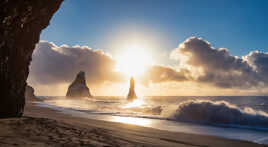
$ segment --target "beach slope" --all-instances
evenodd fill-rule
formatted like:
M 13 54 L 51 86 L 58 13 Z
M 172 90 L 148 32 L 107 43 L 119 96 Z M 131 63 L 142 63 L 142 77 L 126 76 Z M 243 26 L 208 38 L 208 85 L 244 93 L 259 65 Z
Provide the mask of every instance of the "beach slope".
M 25 111 L 25 116 L 21 118 L 1 119 L 0 122 L 0 147 L 19 146 L 34 146 L 38 147 L 53 146 L 64 146 L 68 147 L 79 146 L 120 146 L 124 147 L 131 146 L 161 146 L 166 147 L 170 146 L 183 147 L 265 147 L 265 145 L 256 144 L 251 142 L 226 139 L 216 137 L 179 133 L 171 132 L 131 125 L 119 123 L 102 121 L 76 117 L 69 115 L 60 113 L 52 109 L 36 106 L 28 102 Z

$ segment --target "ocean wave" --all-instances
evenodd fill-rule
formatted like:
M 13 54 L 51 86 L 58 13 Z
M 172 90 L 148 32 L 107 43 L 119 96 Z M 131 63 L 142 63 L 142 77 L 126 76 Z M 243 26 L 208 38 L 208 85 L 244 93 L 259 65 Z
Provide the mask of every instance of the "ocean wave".
M 244 126 L 250 128 L 254 127 L 259 128 L 267 128 L 268 130 L 268 114 L 265 112 L 257 110 L 248 107 L 242 108 L 240 108 L 235 105 L 229 103 L 225 101 L 220 101 L 198 100 L 189 100 L 191 101 L 187 101 L 180 103 L 175 112 L 175 113 L 172 114 L 171 118 L 178 121 L 197 123 L 216 124 L 220 125 L 239 126 Z

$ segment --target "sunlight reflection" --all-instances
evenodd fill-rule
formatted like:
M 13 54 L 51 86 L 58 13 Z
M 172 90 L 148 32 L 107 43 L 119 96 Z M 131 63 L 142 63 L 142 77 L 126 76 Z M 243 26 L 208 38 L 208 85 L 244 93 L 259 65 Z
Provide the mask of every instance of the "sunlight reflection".
M 150 121 L 152 120 L 140 118 L 130 117 L 113 116 L 112 116 L 113 121 L 112 119 L 112 121 L 117 122 L 130 124 L 144 126 L 150 126 L 152 122 Z
M 133 100 L 135 101 L 130 102 L 123 106 L 121 107 L 124 108 L 131 108 L 138 107 L 142 107 L 145 103 L 142 99 L 138 98 L 138 99 Z

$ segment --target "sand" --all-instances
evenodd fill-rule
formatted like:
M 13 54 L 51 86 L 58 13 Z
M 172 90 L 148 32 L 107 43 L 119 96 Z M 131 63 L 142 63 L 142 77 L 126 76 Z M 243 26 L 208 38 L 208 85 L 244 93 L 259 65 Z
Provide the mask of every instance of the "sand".
M 256 144 L 251 142 L 219 138 L 217 137 L 197 135 L 171 132 L 138 126 L 126 124 L 102 121 L 76 117 L 47 108 L 36 106 L 30 102 L 27 102 L 27 104 L 24 117 L 18 118 L 0 119 L 0 147 L 20 146 L 25 147 L 29 146 L 44 147 L 50 146 L 63 147 L 90 146 L 103 146 L 107 147 L 118 146 L 126 147 L 139 146 L 161 146 L 166 147 L 170 146 L 177 147 L 265 147 L 265 145 Z

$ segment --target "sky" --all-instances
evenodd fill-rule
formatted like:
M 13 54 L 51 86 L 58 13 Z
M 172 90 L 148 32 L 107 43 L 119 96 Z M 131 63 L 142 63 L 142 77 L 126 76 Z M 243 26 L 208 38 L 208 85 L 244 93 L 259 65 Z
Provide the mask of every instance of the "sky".
M 268 48 L 267 26 L 268 26 L 267 14 L 268 8 L 268 1 L 264 0 L 258 0 L 254 1 L 250 0 L 193 0 L 92 0 L 88 1 L 80 0 L 65 0 L 60 10 L 56 13 L 51 22 L 51 25 L 44 30 L 41 35 L 41 40 L 45 40 L 52 41 L 57 44 L 65 44 L 72 45 L 81 44 L 96 48 L 107 49 L 111 48 L 112 41 L 117 37 L 120 39 L 125 37 L 119 35 L 128 34 L 128 37 L 135 37 L 135 35 L 146 35 L 145 39 L 152 40 L 159 43 L 157 47 L 163 50 L 171 50 L 177 47 L 178 43 L 183 41 L 190 36 L 198 36 L 210 41 L 214 46 L 228 48 L 233 56 L 241 56 L 246 54 L 252 49 L 264 50 Z
M 138 86 L 142 94 L 147 95 L 261 95 L 267 95 L 266 78 L 265 74 L 268 73 L 267 57 L 268 45 L 268 19 L 268 1 L 264 0 L 216 0 L 100 0 L 65 0 L 61 7 L 53 17 L 48 27 L 42 31 L 40 38 L 43 42 L 37 45 L 33 58 L 33 62 L 30 68 L 30 75 L 28 81 L 37 88 L 37 94 L 46 95 L 51 87 L 60 89 L 54 95 L 64 95 L 65 90 L 75 75 L 80 69 L 88 72 L 88 84 L 97 95 L 124 95 L 127 90 L 127 78 L 113 71 L 117 57 L 122 56 L 124 51 L 130 49 L 134 43 L 135 49 L 140 48 L 153 59 L 153 64 L 149 69 L 151 75 L 142 74 L 137 78 Z M 72 54 L 87 54 L 84 58 L 75 58 Z M 56 83 L 47 81 L 54 81 L 57 76 L 65 77 Z M 66 67 L 64 73 L 52 71 L 59 70 L 59 67 Z M 110 92 L 101 90 L 110 86 Z M 74 50 L 91 50 L 83 53 Z M 167 88 L 168 92 L 164 93 L 162 89 Z M 70 74 L 62 76 L 66 71 Z M 47 76 L 40 77 L 43 72 Z M 208 87 L 215 89 L 213 93 Z M 68 68 L 76 69 L 69 72 Z M 104 68 L 106 72 L 112 75 L 104 74 Z M 219 79 L 228 82 L 218 82 Z M 95 63 L 98 63 L 99 70 Z M 81 64 L 86 66 L 76 66 Z M 96 70 L 101 72 L 91 72 Z

